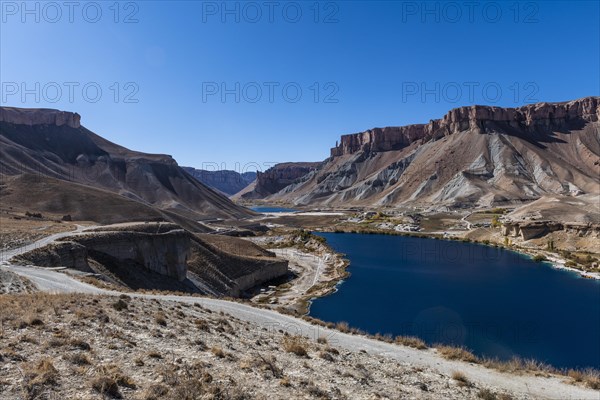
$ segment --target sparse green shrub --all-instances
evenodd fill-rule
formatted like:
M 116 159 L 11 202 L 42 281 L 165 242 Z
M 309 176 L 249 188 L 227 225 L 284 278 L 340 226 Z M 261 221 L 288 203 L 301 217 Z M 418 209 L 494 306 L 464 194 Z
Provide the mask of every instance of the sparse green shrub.
M 565 262 L 565 266 L 571 268 L 573 268 L 577 267 L 577 263 L 571 260 L 569 260 Z
M 501 224 L 497 215 L 496 215 L 492 218 L 491 222 L 491 226 L 493 227 L 497 227 L 501 226 Z

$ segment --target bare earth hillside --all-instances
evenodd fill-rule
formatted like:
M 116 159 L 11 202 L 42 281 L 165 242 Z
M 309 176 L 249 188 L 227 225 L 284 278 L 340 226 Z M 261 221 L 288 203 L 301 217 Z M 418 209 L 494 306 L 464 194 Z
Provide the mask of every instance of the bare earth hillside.
M 235 205 L 224 196 L 210 189 L 181 169 L 173 158 L 167 155 L 141 153 L 127 149 L 104 139 L 83 127 L 78 114 L 46 109 L 25 109 L 2 107 L 0 111 L 0 174 L 3 184 L 0 195 L 3 207 L 13 206 L 20 207 L 24 201 L 32 205 L 36 203 L 46 211 L 66 214 L 77 211 L 83 219 L 93 216 L 94 211 L 82 209 L 94 206 L 97 210 L 95 219 L 131 220 L 129 212 L 146 213 L 150 220 L 158 216 L 172 220 L 178 217 L 190 220 L 200 220 L 210 218 L 242 218 L 254 215 L 251 211 Z M 51 177 L 54 189 L 43 193 L 43 197 L 35 196 L 35 191 L 28 198 L 19 194 L 19 183 L 14 178 L 26 174 L 41 178 L 42 182 Z M 85 192 L 87 187 L 95 189 L 84 195 L 96 202 L 88 203 L 73 195 L 73 184 L 80 184 L 75 190 Z M 114 212 L 103 207 L 102 197 L 107 198 L 121 208 Z M 98 190 L 109 192 L 120 197 L 99 194 Z M 17 185 L 13 191 L 11 185 Z
M 286 333 L 294 327 L 260 325 L 242 320 L 223 312 L 216 312 L 202 306 L 200 298 L 196 303 L 182 303 L 160 300 L 109 296 L 32 294 L 2 297 L 0 311 L 3 328 L 0 332 L 0 395 L 3 399 L 66 398 L 94 399 L 103 398 L 150 399 L 353 399 L 528 399 L 534 397 L 476 383 L 458 365 L 455 371 L 445 374 L 429 368 L 359 351 L 352 351 L 336 346 L 338 339 L 335 334 L 325 334 L 317 340 Z
M 518 204 L 535 200 L 545 195 L 575 195 L 600 192 L 600 97 L 589 97 L 564 103 L 539 103 L 514 109 L 485 106 L 462 107 L 452 110 L 441 119 L 432 121 L 428 124 L 397 127 L 377 128 L 360 133 L 342 136 L 340 143 L 331 150 L 331 157 L 318 169 L 310 172 L 271 195 L 266 196 L 267 201 L 281 201 L 301 205 L 358 206 L 396 206 L 403 205 L 467 207 Z

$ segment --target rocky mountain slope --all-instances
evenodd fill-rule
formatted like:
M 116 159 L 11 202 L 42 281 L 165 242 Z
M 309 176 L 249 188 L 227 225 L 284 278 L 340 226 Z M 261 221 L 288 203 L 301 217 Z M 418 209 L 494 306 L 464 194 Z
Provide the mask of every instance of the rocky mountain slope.
M 281 163 L 274 166 L 263 172 L 258 171 L 256 181 L 239 192 L 231 198 L 247 200 L 258 199 L 274 194 L 290 185 L 297 183 L 306 175 L 318 169 L 321 163 L 315 162 L 292 162 L 288 163 Z
M 442 118 L 425 124 L 397 127 L 375 128 L 364 132 L 342 136 L 340 143 L 331 150 L 331 156 L 317 169 L 290 183 L 274 194 L 265 196 L 269 200 L 279 200 L 296 204 L 388 206 L 407 205 L 465 207 L 515 204 L 535 200 L 545 195 L 574 195 L 600 192 L 600 97 L 588 97 L 582 99 L 560 103 L 539 103 L 516 108 L 504 108 L 489 106 L 472 106 L 453 109 Z
M 221 170 L 213 171 L 191 168 L 193 167 L 182 167 L 184 170 L 205 185 L 222 193 L 229 196 L 237 193 L 253 182 L 256 178 L 256 172 L 252 171 L 248 172 L 240 173 L 236 171 L 228 170 Z
M 203 185 L 179 167 L 171 156 L 158 154 L 147 154 L 130 150 L 108 141 L 88 130 L 80 124 L 80 116 L 75 113 L 46 109 L 25 109 L 2 107 L 0 111 L 0 174 L 2 186 L 0 197 L 3 207 L 22 207 L 24 202 L 29 207 L 38 206 L 36 210 L 62 214 L 73 214 L 74 219 L 98 216 L 101 222 L 114 222 L 140 219 L 140 214 L 147 219 L 156 219 L 196 221 L 211 218 L 242 218 L 254 215 L 251 211 L 235 205 L 224 196 Z M 38 191 L 38 181 L 52 189 Z M 118 205 L 117 210 L 106 208 L 107 202 Z M 22 190 L 26 185 L 30 190 Z M 109 216 L 112 221 L 104 221 Z M 81 194 L 74 196 L 74 191 Z

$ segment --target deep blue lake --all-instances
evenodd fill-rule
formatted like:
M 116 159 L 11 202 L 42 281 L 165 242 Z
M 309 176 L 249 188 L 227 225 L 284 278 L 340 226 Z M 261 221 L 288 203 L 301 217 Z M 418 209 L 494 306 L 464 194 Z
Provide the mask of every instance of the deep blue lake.
M 561 368 L 590 367 L 600 368 L 600 281 L 582 278 L 572 272 L 553 269 L 548 264 L 535 262 L 523 255 L 494 247 L 451 241 L 382 235 L 320 233 L 336 251 L 346 254 L 351 263 L 348 270 L 352 276 L 339 285 L 337 293 L 315 300 L 310 309 L 310 315 L 326 321 L 345 321 L 370 333 L 418 336 L 430 344 L 443 343 L 465 346 L 478 355 L 506 359 L 516 356 L 535 359 Z
M 255 207 L 250 207 L 251 210 L 258 212 L 264 213 L 289 212 L 293 212 L 297 211 L 297 210 L 289 208 L 270 206 L 257 206 Z

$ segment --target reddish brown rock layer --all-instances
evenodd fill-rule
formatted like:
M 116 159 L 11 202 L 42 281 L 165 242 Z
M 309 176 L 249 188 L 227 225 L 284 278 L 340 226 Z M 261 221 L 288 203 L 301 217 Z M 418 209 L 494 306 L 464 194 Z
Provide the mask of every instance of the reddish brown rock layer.
M 310 172 L 317 169 L 321 163 L 305 162 L 300 162 L 296 163 L 283 163 L 275 165 L 264 172 L 258 172 L 255 186 L 253 190 L 247 193 L 241 195 L 242 198 L 247 199 L 261 198 L 275 193 L 293 183 Z
M 442 119 L 432 120 L 427 124 L 421 124 L 398 127 L 375 128 L 364 132 L 346 135 L 342 135 L 340 144 L 330 150 L 332 157 L 355 153 L 362 150 L 382 152 L 400 149 L 417 140 L 443 136 L 467 130 L 472 130 L 479 133 L 485 133 L 493 130 L 495 124 L 500 124 L 527 132 L 533 132 L 537 130 L 545 130 L 558 129 L 579 121 L 586 122 L 595 122 L 600 120 L 600 97 L 588 97 L 568 102 L 558 103 L 540 103 L 528 105 L 518 108 L 505 108 L 490 106 L 472 106 L 456 108 L 448 112 Z

